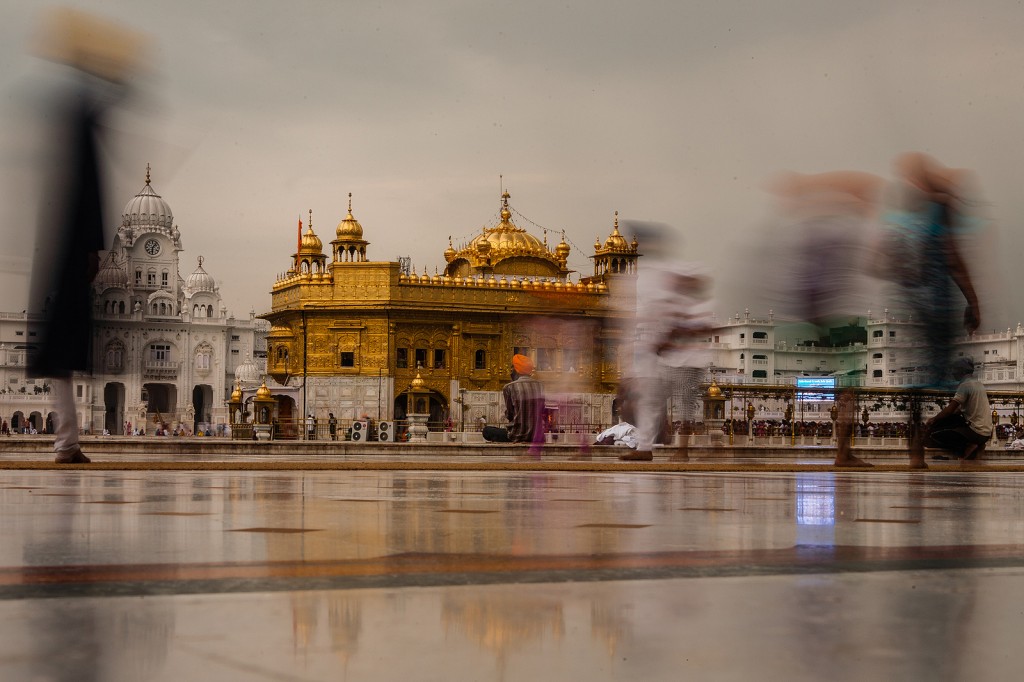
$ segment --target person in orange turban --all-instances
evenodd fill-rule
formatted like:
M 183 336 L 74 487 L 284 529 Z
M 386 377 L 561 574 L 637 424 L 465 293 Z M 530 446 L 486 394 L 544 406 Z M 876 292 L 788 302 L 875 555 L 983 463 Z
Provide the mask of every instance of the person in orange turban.
M 519 375 L 528 376 L 532 375 L 534 371 L 534 363 L 529 357 L 521 354 L 515 354 L 512 359 L 512 364 L 513 368 Z
M 482 433 L 484 439 L 491 442 L 534 443 L 543 442 L 544 436 L 543 420 L 545 403 L 543 384 L 532 376 L 535 368 L 534 363 L 529 357 L 521 354 L 515 354 L 512 359 L 512 381 L 503 387 L 502 392 L 508 427 L 485 426 Z

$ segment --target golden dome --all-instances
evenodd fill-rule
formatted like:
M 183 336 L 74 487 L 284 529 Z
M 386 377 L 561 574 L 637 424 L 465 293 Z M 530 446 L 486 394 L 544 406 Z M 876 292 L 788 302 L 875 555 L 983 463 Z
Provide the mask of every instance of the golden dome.
M 452 244 L 451 236 L 449 236 L 449 244 L 448 248 L 444 252 L 444 257 L 446 262 L 450 262 L 455 258 L 457 253 Z
M 239 382 L 236 382 L 235 387 L 230 397 L 230 402 L 237 403 L 242 402 L 242 393 Z
M 266 385 L 265 379 L 256 393 L 255 400 L 272 400 L 272 394 L 270 390 Z
M 454 266 L 456 261 L 466 261 L 461 265 L 464 271 L 466 262 L 471 269 L 484 268 L 491 270 L 504 261 L 511 261 L 496 271 L 500 274 L 523 274 L 547 276 L 564 276 L 564 258 L 560 259 L 558 253 L 550 251 L 546 244 L 512 222 L 512 214 L 508 202 L 510 195 L 506 190 L 502 195 L 501 221 L 495 226 L 486 228 L 463 248 L 457 251 L 450 247 L 445 253 L 446 261 Z M 524 264 L 531 263 L 522 273 L 515 265 L 508 266 L 517 262 Z M 461 272 L 459 267 L 450 267 L 449 273 Z M 545 263 L 538 267 L 538 261 Z
M 348 215 L 337 225 L 336 234 L 337 239 L 354 240 L 361 240 L 363 237 L 363 229 L 358 221 L 353 217 L 351 201 L 352 194 L 349 193 Z
M 566 261 L 571 251 L 570 246 L 565 241 L 565 234 L 563 230 L 561 242 L 555 248 L 555 255 L 561 260 Z
M 617 251 L 624 250 L 628 250 L 629 246 L 626 240 L 619 232 L 618 217 L 618 213 L 616 210 L 614 222 L 613 231 L 609 236 L 604 243 L 604 248 Z
M 305 255 L 322 255 L 322 242 L 312 230 L 311 220 L 306 231 L 303 235 L 301 240 L 299 253 Z
M 707 393 L 708 397 L 717 398 L 722 396 L 722 392 L 720 388 L 713 379 L 712 382 L 708 389 Z
M 410 386 L 411 390 L 419 391 L 424 389 L 425 385 L 425 381 L 424 381 L 418 372 L 417 375 L 412 381 Z

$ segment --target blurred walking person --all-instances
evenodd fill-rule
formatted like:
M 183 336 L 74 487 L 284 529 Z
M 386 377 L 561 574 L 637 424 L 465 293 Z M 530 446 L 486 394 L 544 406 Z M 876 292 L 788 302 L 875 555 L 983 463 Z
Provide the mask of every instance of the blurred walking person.
M 29 368 L 31 376 L 52 378 L 58 418 L 55 441 L 56 462 L 78 464 L 91 461 L 80 449 L 78 420 L 74 402 L 72 376 L 74 372 L 91 372 L 92 350 L 91 283 L 98 271 L 99 253 L 105 247 L 102 186 L 103 172 L 99 151 L 105 119 L 110 108 L 123 98 L 127 76 L 138 60 L 142 44 L 136 33 L 72 9 L 53 10 L 46 18 L 37 48 L 39 55 L 68 67 L 71 82 L 62 88 L 41 116 L 52 124 L 47 137 L 52 147 L 45 159 L 46 178 L 33 263 L 31 313 L 43 316 L 45 323 L 37 352 L 32 357 Z
M 620 459 L 628 461 L 652 461 L 654 444 L 671 444 L 674 437 L 668 417 L 668 402 L 675 395 L 680 397 L 682 414 L 675 415 L 684 425 L 681 443 L 671 456 L 674 461 L 686 461 L 688 457 L 688 436 L 685 425 L 694 419 L 693 409 L 708 359 L 705 348 L 712 321 L 710 290 L 711 281 L 700 264 L 672 260 L 671 252 L 672 229 L 664 225 L 628 221 L 623 224 L 636 233 L 638 242 L 652 255 L 652 262 L 646 264 L 637 282 L 633 377 L 622 382 L 627 387 L 624 399 L 634 410 L 637 445 L 636 450 L 622 455 Z
M 917 151 L 898 156 L 894 164 L 900 182 L 894 187 L 891 209 L 883 216 L 884 229 L 876 260 L 880 265 L 879 274 L 895 284 L 900 305 L 911 312 L 914 356 L 909 358 L 909 366 L 924 369 L 914 384 L 918 388 L 951 388 L 956 383 L 947 376 L 953 364 L 954 340 L 961 329 L 971 335 L 980 325 L 981 309 L 973 278 L 962 252 L 961 241 L 969 233 L 972 219 L 967 212 L 966 194 L 970 176 L 967 171 L 945 167 L 932 157 Z M 924 444 L 927 434 L 921 419 L 923 398 L 919 393 L 911 396 L 910 451 L 910 468 L 927 468 L 924 456 Z

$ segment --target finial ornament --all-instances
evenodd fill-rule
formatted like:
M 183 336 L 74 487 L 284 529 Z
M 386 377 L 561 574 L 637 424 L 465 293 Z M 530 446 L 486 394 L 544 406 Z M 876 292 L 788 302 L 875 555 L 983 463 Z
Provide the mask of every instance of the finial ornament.
M 617 231 L 619 224 L 618 217 L 619 213 L 617 210 L 614 213 L 614 227 Z
M 309 213 L 309 217 L 308 226 L 311 231 L 312 227 L 312 211 L 310 208 L 308 212 Z
M 352 210 L 352 194 L 350 191 L 348 194 L 348 212 L 351 216 Z
M 202 255 L 199 255 L 198 258 L 197 257 L 199 267 L 203 267 L 202 266 L 204 259 Z
M 146 176 L 145 183 L 148 187 L 151 183 L 151 168 L 149 163 L 147 163 L 146 170 Z

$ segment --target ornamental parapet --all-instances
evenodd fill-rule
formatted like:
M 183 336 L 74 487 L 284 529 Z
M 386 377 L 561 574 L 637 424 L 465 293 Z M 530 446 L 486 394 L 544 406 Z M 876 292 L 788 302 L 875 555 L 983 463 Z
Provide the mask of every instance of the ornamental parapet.
M 551 278 L 536 277 L 502 276 L 498 278 L 493 275 L 487 277 L 480 275 L 474 277 L 460 276 L 417 274 L 407 274 L 399 274 L 399 284 L 464 288 L 522 290 L 531 291 L 562 292 L 604 294 L 608 293 L 608 286 L 602 282 L 575 283 Z
M 274 290 L 298 284 L 319 284 L 328 285 L 333 284 L 333 279 L 332 274 L 328 271 L 315 273 L 312 272 L 306 273 L 289 272 L 279 275 L 273 286 Z

